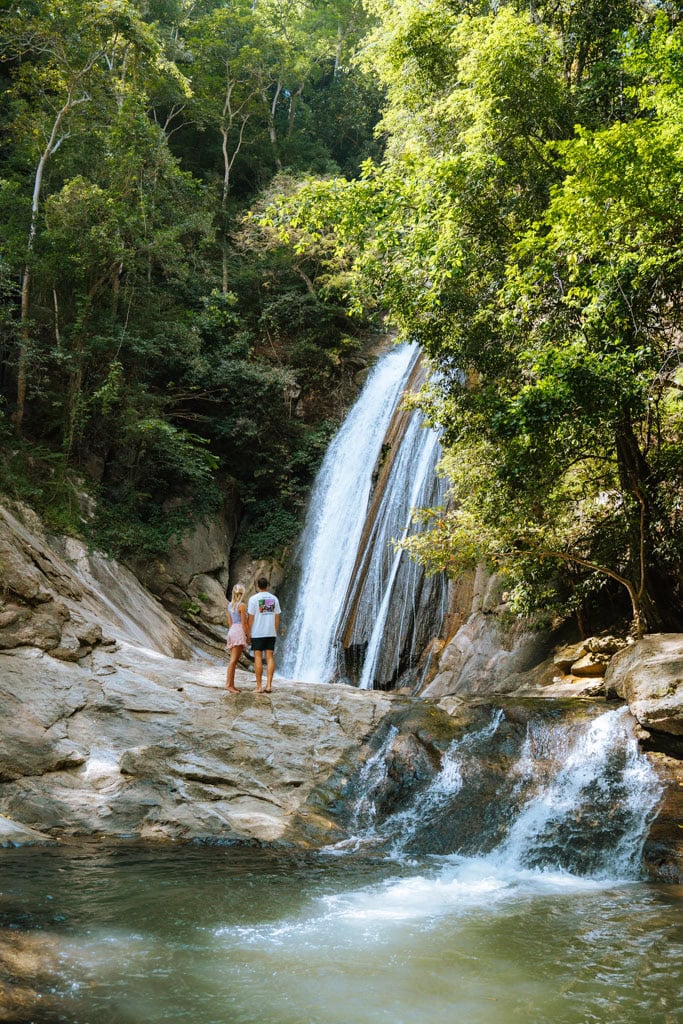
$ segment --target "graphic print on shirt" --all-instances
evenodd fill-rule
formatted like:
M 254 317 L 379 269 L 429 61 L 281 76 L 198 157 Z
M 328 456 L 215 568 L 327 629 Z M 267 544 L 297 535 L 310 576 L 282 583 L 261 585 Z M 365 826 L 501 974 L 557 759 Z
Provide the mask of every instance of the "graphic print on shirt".
M 259 598 L 258 603 L 259 612 L 262 614 L 275 614 L 275 599 L 271 597 L 268 598 Z

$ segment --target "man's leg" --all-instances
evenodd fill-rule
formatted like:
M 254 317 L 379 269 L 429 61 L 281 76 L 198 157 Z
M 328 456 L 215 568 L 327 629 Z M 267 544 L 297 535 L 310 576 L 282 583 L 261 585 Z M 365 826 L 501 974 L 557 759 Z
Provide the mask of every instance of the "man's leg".
M 262 685 L 262 652 L 259 650 L 253 650 L 254 658 L 254 668 L 256 680 L 256 692 L 260 692 Z
M 272 687 L 272 681 L 274 673 L 275 664 L 274 651 L 270 650 L 266 650 L 267 677 L 266 690 L 270 691 Z

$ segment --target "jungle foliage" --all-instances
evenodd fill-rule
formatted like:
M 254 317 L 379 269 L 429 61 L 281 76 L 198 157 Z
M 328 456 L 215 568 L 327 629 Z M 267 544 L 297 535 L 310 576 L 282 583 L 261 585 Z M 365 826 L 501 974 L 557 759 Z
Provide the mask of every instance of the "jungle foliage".
M 224 481 L 237 481 L 253 554 L 272 554 L 294 535 L 306 493 L 327 439 L 349 399 L 363 319 L 352 315 L 335 293 L 318 289 L 318 254 L 293 254 L 274 236 L 267 238 L 247 213 L 278 174 L 285 190 L 292 174 L 308 172 L 354 176 L 363 160 L 381 151 L 372 131 L 379 114 L 380 86 L 350 59 L 369 19 L 357 0 L 27 0 L 3 5 L 0 14 L 0 82 L 2 86 L 0 169 L 0 489 L 34 503 L 55 529 L 83 530 L 119 555 L 158 552 L 193 516 L 219 506 Z M 96 517 L 83 525 L 83 483 L 96 497 Z
M 456 573 L 484 558 L 508 575 L 511 607 L 590 616 L 598 592 L 632 618 L 635 631 L 681 628 L 683 621 L 683 337 L 681 331 L 683 268 L 683 28 L 678 5 L 635 0 L 495 4 L 448 0 L 368 0 L 376 25 L 361 45 L 361 64 L 375 73 L 387 96 L 381 128 L 388 140 L 385 159 L 366 162 L 358 179 L 308 180 L 294 195 L 271 206 L 266 220 L 297 253 L 333 238 L 330 274 L 343 274 L 351 311 L 382 307 L 403 337 L 417 338 L 433 362 L 434 378 L 415 401 L 444 433 L 443 470 L 452 482 L 448 506 L 420 513 L 430 528 L 407 545 L 431 569 Z
M 484 558 L 508 575 L 511 607 L 590 616 L 598 601 L 632 616 L 636 630 L 682 628 L 683 380 L 681 309 L 683 262 L 683 28 L 678 5 L 664 0 L 535 0 L 534 4 L 470 0 L 58 0 L 2 4 L 0 196 L 0 486 L 40 506 L 56 529 L 82 528 L 83 512 L 73 480 L 89 479 L 97 501 L 91 534 L 118 554 L 159 551 L 192 515 L 218 506 L 224 481 L 235 480 L 247 513 L 242 543 L 256 555 L 271 554 L 294 534 L 312 475 L 349 396 L 361 331 L 375 317 L 386 317 L 402 337 L 418 339 L 432 363 L 435 376 L 415 401 L 442 431 L 450 497 L 446 507 L 421 512 L 430 527 L 407 545 L 428 567 L 456 573 Z

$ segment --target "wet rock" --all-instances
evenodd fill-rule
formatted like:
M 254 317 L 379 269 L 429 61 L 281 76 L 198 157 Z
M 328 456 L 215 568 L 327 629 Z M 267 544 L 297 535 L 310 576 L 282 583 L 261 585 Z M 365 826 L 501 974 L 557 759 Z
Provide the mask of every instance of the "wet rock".
M 657 816 L 650 829 L 643 853 L 643 861 L 649 879 L 676 884 L 683 884 L 683 830 L 680 825 L 683 820 L 683 782 L 681 778 L 680 758 L 675 758 L 660 751 L 647 754 L 663 785 L 663 797 Z
M 63 942 L 56 934 L 49 934 L 41 930 L 28 932 L 3 927 L 0 931 L 0 1019 L 10 1024 L 38 1024 L 38 1021 L 59 1020 L 64 1010 L 65 1001 L 61 992 L 58 996 L 56 980 L 61 976 L 61 965 Z
M 415 734 L 398 734 L 388 755 L 388 767 L 386 784 L 380 798 L 385 813 L 390 812 L 405 801 L 415 789 L 434 777 L 435 772 L 439 769 L 440 761 L 434 757 L 434 751 L 429 751 Z
M 55 842 L 52 838 L 38 831 L 19 824 L 4 816 L 0 816 L 0 846 L 7 847 L 15 847 L 27 845 L 49 845 Z

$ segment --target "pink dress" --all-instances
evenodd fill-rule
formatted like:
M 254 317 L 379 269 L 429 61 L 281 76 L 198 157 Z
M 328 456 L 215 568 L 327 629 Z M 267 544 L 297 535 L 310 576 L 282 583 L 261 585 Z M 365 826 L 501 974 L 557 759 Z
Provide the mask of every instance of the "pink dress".
M 247 646 L 247 641 L 242 622 L 238 604 L 237 611 L 233 611 L 229 604 L 228 609 L 231 622 L 227 637 L 226 645 L 226 649 L 230 650 L 233 646 Z

